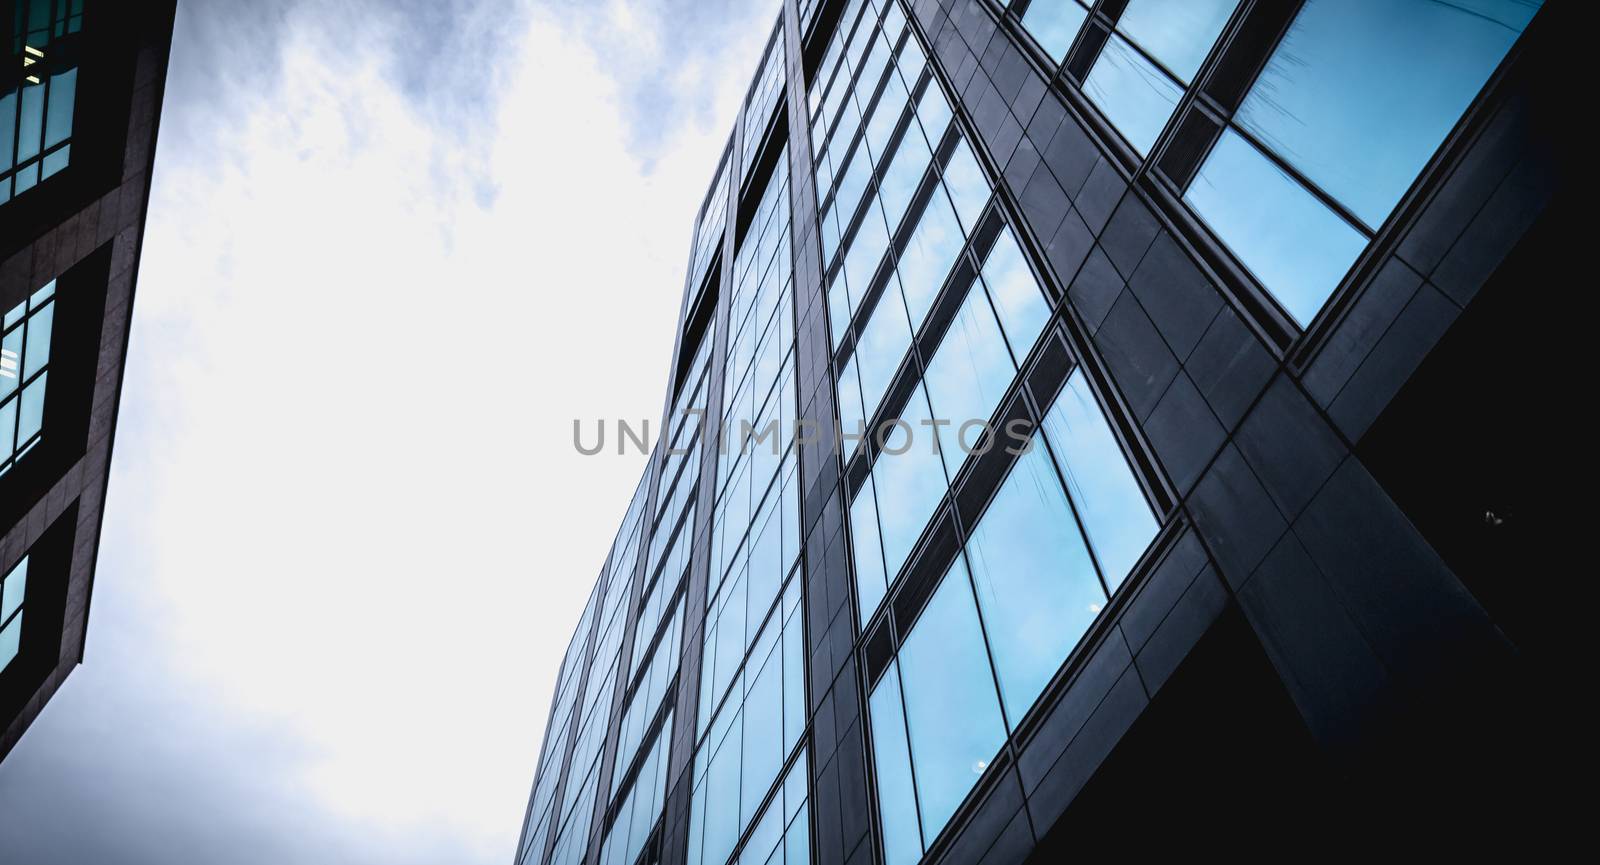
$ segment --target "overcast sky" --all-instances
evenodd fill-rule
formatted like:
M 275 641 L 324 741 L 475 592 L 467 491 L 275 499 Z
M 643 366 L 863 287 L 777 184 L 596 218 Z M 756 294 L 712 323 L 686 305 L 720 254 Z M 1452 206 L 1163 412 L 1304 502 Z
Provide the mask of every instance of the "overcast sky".
M 457 0 L 184 0 L 177 22 L 85 660 L 0 768 L 0 862 L 11 863 L 496 863 L 511 862 L 559 659 L 642 468 L 642 456 L 578 456 L 571 444 L 572 419 L 659 416 L 694 218 L 779 5 L 775 0 L 559 0 L 521 4 Z

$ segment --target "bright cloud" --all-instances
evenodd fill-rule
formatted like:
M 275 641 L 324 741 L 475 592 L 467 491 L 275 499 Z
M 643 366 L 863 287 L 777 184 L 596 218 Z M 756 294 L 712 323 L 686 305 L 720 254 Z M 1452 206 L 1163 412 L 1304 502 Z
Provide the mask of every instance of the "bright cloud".
M 133 845 L 200 845 L 200 824 L 233 826 L 215 843 L 264 847 L 262 861 L 507 861 L 522 815 L 558 661 L 642 467 L 642 457 L 582 457 L 571 448 L 571 419 L 658 416 L 694 217 L 776 10 L 738 14 L 714 52 L 687 55 L 683 81 L 717 84 L 695 100 L 660 106 L 683 114 L 642 118 L 639 67 L 617 67 L 630 54 L 664 66 L 671 7 L 610 3 L 593 7 L 465 8 L 451 20 L 457 42 L 493 37 L 496 55 L 419 53 L 418 27 L 393 12 L 307 3 L 234 31 L 224 10 L 182 9 L 169 93 L 144 256 L 87 660 L 0 772 L 0 815 L 21 799 L 37 812 L 69 807 L 113 822 L 133 807 L 113 794 L 167 783 L 174 799 L 139 803 L 140 824 L 167 824 L 174 835 Z M 218 75 L 205 100 L 176 101 L 230 54 L 260 64 L 260 76 Z M 41 851 L 93 841 L 44 838 L 49 820 L 32 825 Z M 435 83 L 396 64 L 455 64 Z M 141 862 L 125 834 L 105 849 Z M 19 832 L 0 817 L 0 837 Z

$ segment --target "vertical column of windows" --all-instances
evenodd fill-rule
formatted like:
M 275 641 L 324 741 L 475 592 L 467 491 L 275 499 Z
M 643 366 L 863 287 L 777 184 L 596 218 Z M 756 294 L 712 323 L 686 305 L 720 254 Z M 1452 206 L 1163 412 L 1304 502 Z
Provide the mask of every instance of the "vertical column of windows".
M 702 659 L 689 830 L 688 862 L 722 865 L 739 850 L 739 862 L 806 862 L 804 810 L 805 769 L 799 745 L 805 724 L 804 649 L 801 622 L 801 580 L 797 579 L 799 547 L 799 495 L 793 434 L 797 407 L 787 162 L 781 154 L 734 258 L 722 431 Z M 785 765 L 795 768 L 780 781 Z

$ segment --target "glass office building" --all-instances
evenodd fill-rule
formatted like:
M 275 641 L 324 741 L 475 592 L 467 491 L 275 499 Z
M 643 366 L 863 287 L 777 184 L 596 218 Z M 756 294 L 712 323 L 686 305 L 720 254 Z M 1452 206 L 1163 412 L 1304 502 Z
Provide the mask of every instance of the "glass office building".
M 0 759 L 4 759 L 82 657 L 138 260 L 175 3 L 124 4 L 81 0 L 17 0 L 0 13 L 0 49 L 8 53 L 10 70 L 0 82 Z
M 526 865 L 1055 861 L 1111 842 L 1138 851 L 1158 837 L 1251 821 L 1244 846 L 1390 820 L 1402 804 L 1412 830 L 1481 813 L 1509 821 L 1519 773 L 1505 731 L 1525 729 L 1495 705 L 1518 687 L 1537 616 L 1504 579 L 1533 553 L 1508 516 L 1528 504 L 1518 457 L 1521 366 L 1483 364 L 1528 303 L 1521 287 L 1554 274 L 1566 156 L 1542 92 L 1558 79 L 1546 60 L 1566 9 L 1532 0 L 1285 0 L 785 0 L 694 225 L 662 433 L 563 660 L 515 863 Z M 1466 428 L 1503 438 L 1494 455 L 1458 440 Z

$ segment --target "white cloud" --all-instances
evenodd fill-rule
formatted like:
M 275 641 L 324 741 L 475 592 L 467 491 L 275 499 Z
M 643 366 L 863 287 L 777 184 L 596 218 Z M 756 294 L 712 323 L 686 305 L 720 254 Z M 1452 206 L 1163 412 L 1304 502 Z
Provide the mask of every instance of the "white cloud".
M 634 104 L 581 20 L 537 6 L 509 19 L 524 28 L 497 69 L 484 71 L 483 112 L 441 111 L 467 75 L 422 96 L 393 82 L 399 31 L 385 15 L 300 6 L 287 13 L 260 92 L 237 90 L 204 106 L 225 116 L 180 118 L 182 133 L 160 145 L 86 665 L 28 738 L 70 749 L 75 743 L 41 730 L 54 722 L 88 737 L 97 725 L 62 713 L 98 713 L 106 708 L 198 714 L 253 731 L 238 751 L 211 740 L 240 773 L 304 792 L 336 831 L 382 844 L 447 837 L 481 861 L 506 861 L 519 827 L 559 659 L 642 467 L 642 457 L 580 457 L 571 446 L 571 419 L 659 415 L 693 220 L 771 20 L 740 34 L 749 50 L 721 52 L 714 123 L 670 117 L 652 154 L 637 152 Z M 647 47 L 659 22 L 614 2 L 593 13 Z M 142 670 L 141 687 L 185 691 L 183 700 L 97 699 L 96 690 L 127 686 L 126 670 Z M 183 33 L 231 36 L 241 52 L 251 37 L 214 20 Z M 178 43 L 172 76 L 197 75 L 182 65 L 207 54 Z M 62 784 L 90 779 L 93 766 L 64 764 Z M 217 790 L 249 809 L 248 787 Z M 24 742 L 12 761 L 47 760 Z M 197 106 L 168 101 L 166 122 Z

